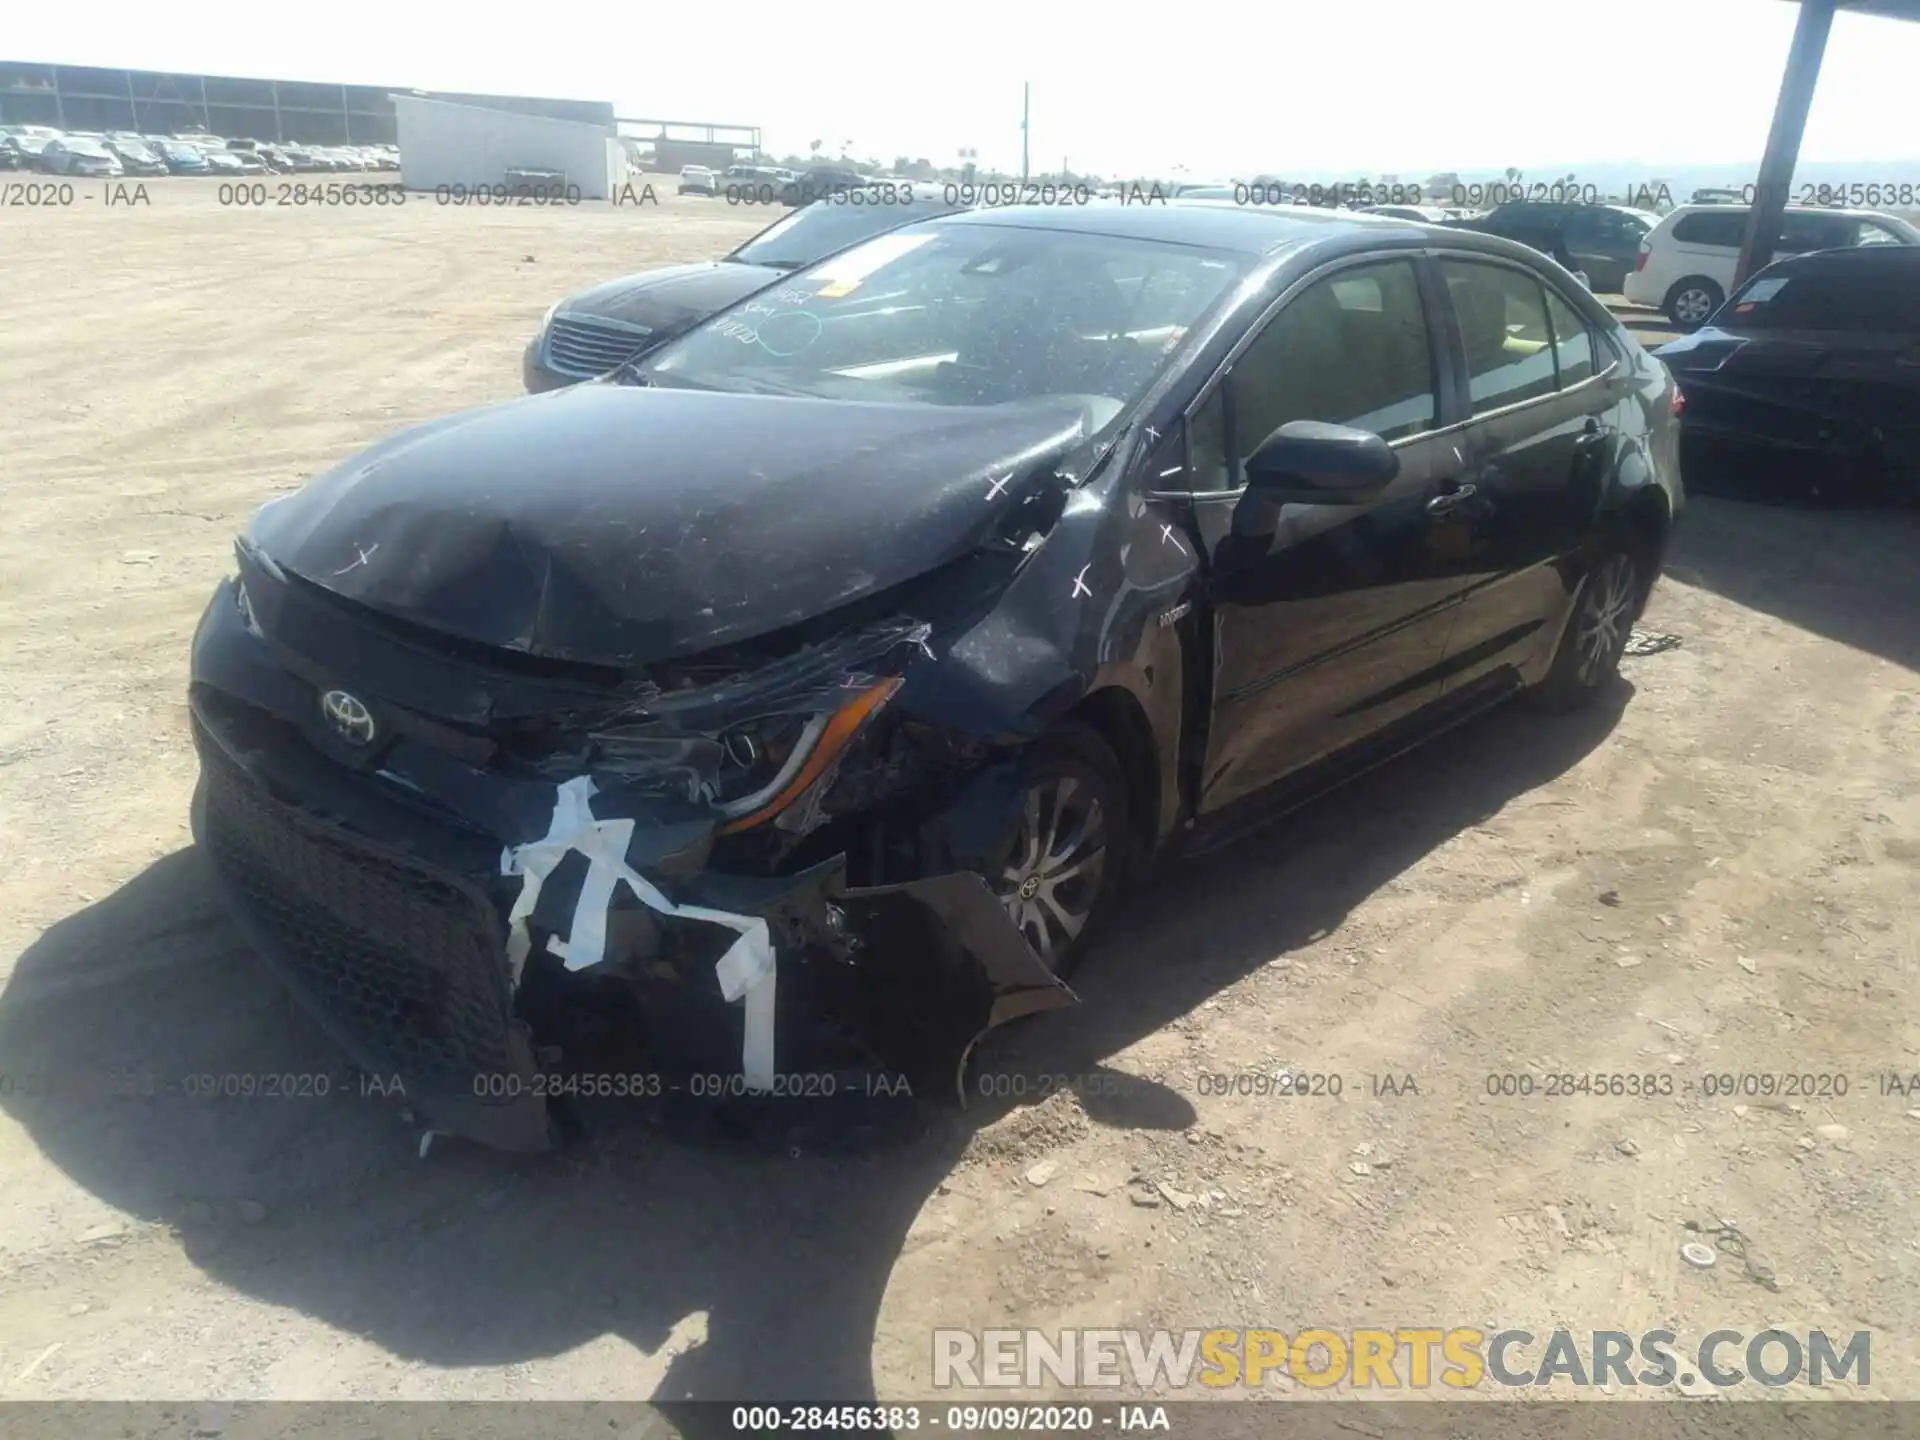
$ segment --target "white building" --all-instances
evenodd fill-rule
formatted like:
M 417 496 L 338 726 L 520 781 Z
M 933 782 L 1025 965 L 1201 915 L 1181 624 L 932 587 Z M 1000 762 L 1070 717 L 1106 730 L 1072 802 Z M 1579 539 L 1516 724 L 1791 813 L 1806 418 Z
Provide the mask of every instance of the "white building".
M 510 169 L 561 172 L 568 186 L 578 186 L 580 199 L 607 200 L 627 177 L 629 160 L 612 127 L 397 94 L 394 99 L 402 184 L 409 190 L 434 190 L 441 186 L 496 187 L 503 184 Z

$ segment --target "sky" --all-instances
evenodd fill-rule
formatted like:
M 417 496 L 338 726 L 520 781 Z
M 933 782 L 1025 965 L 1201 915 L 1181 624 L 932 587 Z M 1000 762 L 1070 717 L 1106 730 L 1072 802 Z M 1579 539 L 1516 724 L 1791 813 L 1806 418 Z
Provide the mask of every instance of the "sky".
M 1649 174 L 1689 164 L 1758 162 L 1798 8 L 1785 0 L 1455 0 L 1185 0 L 1166 6 L 981 1 L 950 7 L 848 0 L 820 7 L 741 0 L 725 6 L 549 0 L 532 7 L 363 0 L 330 0 L 290 30 L 285 9 L 213 0 L 182 6 L 96 0 L 79 24 L 63 6 L 21 5 L 7 19 L 2 59 L 605 100 L 621 114 L 760 126 L 771 153 L 803 152 L 818 138 L 826 155 L 925 157 L 945 166 L 970 147 L 983 167 L 1019 170 L 1022 83 L 1032 83 L 1031 167 L 1122 175 L 1402 175 L 1645 163 Z M 1802 161 L 1889 161 L 1920 155 L 1906 97 L 1920 74 L 1920 25 L 1842 13 L 1835 20 L 1801 152 Z

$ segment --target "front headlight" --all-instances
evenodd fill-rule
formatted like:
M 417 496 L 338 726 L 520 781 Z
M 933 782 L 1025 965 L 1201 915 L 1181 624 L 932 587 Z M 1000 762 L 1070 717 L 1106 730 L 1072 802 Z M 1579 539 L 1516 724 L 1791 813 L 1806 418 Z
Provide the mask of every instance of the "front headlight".
M 659 774 L 678 772 L 686 776 L 723 819 L 723 835 L 765 824 L 802 798 L 904 684 L 899 677 L 887 677 L 844 693 L 847 699 L 833 707 L 777 713 L 737 723 L 717 732 L 693 736 L 664 734 L 656 724 L 606 729 L 589 735 L 594 759 L 624 769 L 639 766 Z

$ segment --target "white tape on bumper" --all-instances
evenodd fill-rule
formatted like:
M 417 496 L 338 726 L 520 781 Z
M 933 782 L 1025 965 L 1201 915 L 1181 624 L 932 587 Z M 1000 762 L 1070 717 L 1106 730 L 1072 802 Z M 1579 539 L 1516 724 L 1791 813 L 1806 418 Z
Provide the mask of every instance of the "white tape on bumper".
M 600 820 L 592 815 L 591 798 L 597 791 L 590 776 L 577 776 L 559 786 L 552 820 L 546 837 L 502 851 L 502 875 L 522 877 L 522 886 L 509 915 L 508 955 L 513 983 L 517 988 L 531 946 L 527 927 L 546 879 L 568 853 L 580 853 L 589 863 L 567 938 L 551 937 L 548 946 L 570 972 L 596 964 L 605 957 L 608 912 L 617 886 L 623 882 L 646 906 L 663 915 L 707 922 L 734 930 L 740 937 L 717 961 L 715 971 L 724 999 L 744 1003 L 743 1077 L 749 1090 L 771 1090 L 774 1073 L 775 962 L 769 927 L 763 918 L 675 904 L 625 862 L 635 823 L 632 819 Z

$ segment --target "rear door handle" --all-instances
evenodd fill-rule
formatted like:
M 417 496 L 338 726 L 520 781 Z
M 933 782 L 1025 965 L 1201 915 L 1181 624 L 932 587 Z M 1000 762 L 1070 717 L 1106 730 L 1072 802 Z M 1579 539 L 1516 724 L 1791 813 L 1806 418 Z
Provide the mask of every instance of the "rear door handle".
M 1428 501 L 1425 508 L 1430 515 L 1444 515 L 1473 498 L 1476 493 L 1476 486 L 1471 483 L 1464 483 L 1455 488 L 1435 496 Z

